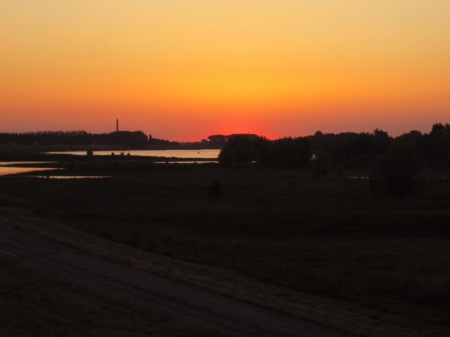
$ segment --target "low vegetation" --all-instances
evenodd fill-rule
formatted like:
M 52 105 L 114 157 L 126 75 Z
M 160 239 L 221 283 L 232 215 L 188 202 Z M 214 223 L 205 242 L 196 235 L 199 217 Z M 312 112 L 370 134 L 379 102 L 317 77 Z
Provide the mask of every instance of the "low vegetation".
M 0 300 L 2 304 L 0 308 L 0 335 L 11 337 L 34 336 L 87 336 L 91 337 L 104 336 L 196 336 L 227 335 L 219 331 L 207 331 L 196 326 L 180 322 L 167 315 L 162 314 L 150 309 L 144 309 L 127 302 L 108 299 L 76 286 L 66 281 L 62 281 L 37 272 L 23 269 L 0 258 Z
M 386 199 L 373 197 L 368 179 L 356 179 L 329 175 L 319 179 L 308 169 L 273 169 L 249 165 L 229 169 L 213 164 L 191 165 L 158 165 L 131 160 L 119 166 L 93 156 L 92 162 L 83 160 L 73 163 L 78 173 L 105 171 L 111 173 L 112 178 L 89 180 L 77 179 L 63 180 L 1 177 L 2 206 L 28 208 L 39 216 L 60 221 L 75 228 L 152 253 L 222 269 L 270 285 L 321 298 L 325 302 L 363 313 L 369 317 L 396 325 L 440 333 L 448 333 L 450 312 L 450 251 L 448 247 L 450 206 L 450 181 L 439 179 L 448 175 L 448 171 L 428 170 L 421 177 L 421 189 L 403 198 Z M 346 172 L 353 176 L 363 177 L 368 173 L 363 171 Z
M 48 156 L 24 149 L 0 151 L 0 157 L 9 160 L 54 160 L 53 166 L 64 169 L 51 174 L 75 176 L 92 175 L 106 177 L 101 179 L 78 179 L 60 180 L 19 177 L 0 177 L 0 207 L 24 208 L 45 219 L 52 219 L 95 236 L 132 247 L 146 253 L 220 270 L 223 275 L 239 275 L 230 282 L 242 285 L 241 278 L 257 282 L 289 292 L 289 297 L 310 296 L 385 323 L 448 335 L 450 324 L 450 251 L 449 247 L 450 189 L 450 125 L 434 124 L 429 135 L 414 131 L 395 138 L 378 129 L 371 133 L 316 134 L 308 137 L 284 138 L 273 141 L 254 135 L 236 135 L 228 137 L 218 159 L 220 164 L 167 165 L 154 163 L 154 158 L 134 158 L 130 156 L 96 156 L 88 151 L 86 156 Z M 243 298 L 261 304 L 260 297 L 254 294 Z M 278 305 L 265 301 L 264 305 L 280 309 Z M 288 307 L 286 300 L 276 302 Z M 296 310 L 285 309 L 296 315 Z M 303 311 L 302 315 L 314 320 Z

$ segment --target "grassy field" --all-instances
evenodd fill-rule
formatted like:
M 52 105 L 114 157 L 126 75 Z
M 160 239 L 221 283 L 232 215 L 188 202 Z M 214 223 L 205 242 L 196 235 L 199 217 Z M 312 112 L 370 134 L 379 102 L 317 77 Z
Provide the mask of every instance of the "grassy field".
M 103 238 L 176 259 L 214 267 L 266 284 L 320 298 L 327 303 L 363 313 L 369 317 L 396 325 L 448 335 L 450 327 L 450 181 L 437 178 L 423 179 L 419 193 L 404 199 L 376 199 L 371 195 L 367 180 L 338 177 L 317 178 L 307 171 L 262 169 L 257 167 L 239 167 L 229 170 L 213 165 L 155 165 L 146 159 L 108 160 L 95 157 L 89 160 L 81 159 L 63 174 L 104 174 L 113 177 L 105 179 L 80 179 L 62 180 L 9 177 L 0 178 L 0 206 L 27 208 L 45 219 L 53 219 Z M 215 180 L 223 184 L 221 198 L 210 198 L 208 191 Z
M 207 331 L 196 326 L 180 322 L 171 317 L 151 310 L 138 307 L 126 302 L 113 301 L 91 293 L 87 290 L 49 276 L 23 269 L 4 260 L 0 259 L 0 299 L 2 304 L 0 308 L 0 335 L 12 337 L 31 336 L 136 336 L 211 336 L 211 334 L 222 336 L 227 335 L 219 331 Z

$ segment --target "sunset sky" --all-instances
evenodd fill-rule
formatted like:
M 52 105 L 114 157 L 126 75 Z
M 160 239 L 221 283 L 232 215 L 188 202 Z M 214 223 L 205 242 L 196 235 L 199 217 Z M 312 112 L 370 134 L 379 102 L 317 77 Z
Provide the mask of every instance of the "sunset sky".
M 52 130 L 84 130 L 93 133 L 113 132 L 118 118 L 121 130 L 140 130 L 157 138 L 184 141 L 200 140 L 216 133 L 256 133 L 271 138 L 304 136 L 316 132 L 371 132 L 377 127 L 395 136 L 414 129 L 429 133 L 433 123 L 450 121 L 450 0 L 225 0 L 33 0 L 0 0 L 0 132 L 18 132 Z

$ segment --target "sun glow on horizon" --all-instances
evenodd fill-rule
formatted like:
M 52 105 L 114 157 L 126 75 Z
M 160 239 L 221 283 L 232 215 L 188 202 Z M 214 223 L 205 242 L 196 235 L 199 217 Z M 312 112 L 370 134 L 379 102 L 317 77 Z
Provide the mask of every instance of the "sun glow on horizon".
M 307 135 L 319 130 L 331 132 L 366 131 L 382 128 L 395 135 L 414 129 L 427 131 L 434 122 L 445 122 L 450 108 L 450 45 L 447 41 L 450 31 L 447 15 L 450 11 L 450 2 L 442 0 L 424 2 L 419 0 L 382 2 L 354 1 L 281 1 L 251 0 L 244 3 L 232 0 L 226 2 L 199 0 L 188 2 L 144 2 L 71 0 L 59 3 L 49 0 L 30 3 L 25 0 L 5 0 L 0 5 L 0 42 L 3 46 L 0 57 L 0 132 L 85 129 L 91 132 L 109 132 L 116 117 L 127 122 L 127 128 L 157 135 L 161 138 L 177 140 L 201 139 L 215 133 L 260 133 L 274 137 Z

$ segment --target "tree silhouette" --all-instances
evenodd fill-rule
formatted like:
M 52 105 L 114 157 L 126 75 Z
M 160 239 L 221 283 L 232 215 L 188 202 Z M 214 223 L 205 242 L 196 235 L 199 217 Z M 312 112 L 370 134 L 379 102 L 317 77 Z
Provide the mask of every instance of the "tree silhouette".
M 225 145 L 220 152 L 218 158 L 219 163 L 223 166 L 229 168 L 230 168 L 233 166 L 234 160 L 233 152 L 229 146 L 227 145 Z
M 332 159 L 331 152 L 326 149 L 323 149 L 316 153 L 316 154 L 314 158 L 311 163 L 313 172 L 319 177 L 320 176 L 324 177 L 331 170 L 332 166 Z
M 393 143 L 385 153 L 374 161 L 369 172 L 370 185 L 373 195 L 384 196 L 402 197 L 413 192 L 417 186 L 417 176 L 420 172 L 421 166 L 420 158 L 417 149 L 404 143 L 398 141 Z

